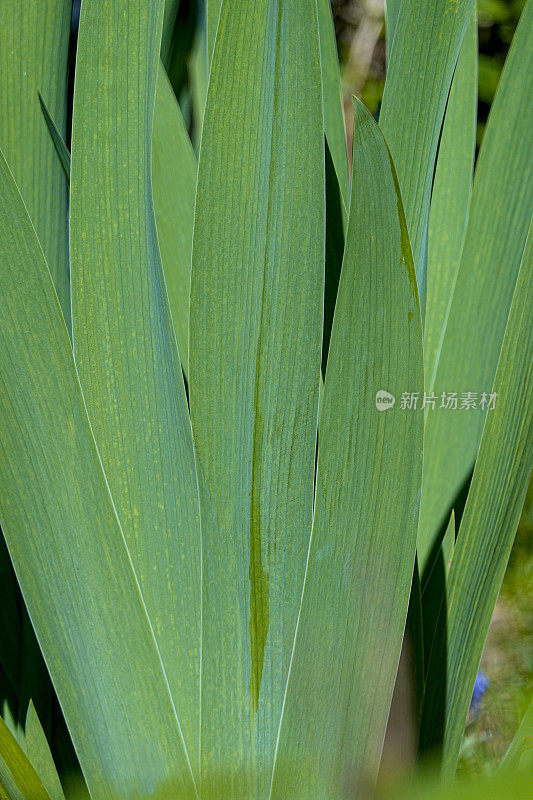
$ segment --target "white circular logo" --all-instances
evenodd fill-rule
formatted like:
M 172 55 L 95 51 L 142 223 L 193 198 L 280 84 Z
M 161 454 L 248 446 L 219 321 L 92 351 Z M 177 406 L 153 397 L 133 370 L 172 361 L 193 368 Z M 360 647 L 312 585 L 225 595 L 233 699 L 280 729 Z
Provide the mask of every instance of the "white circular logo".
M 393 407 L 395 403 L 395 396 L 391 394 L 385 390 L 379 390 L 376 394 L 375 400 L 376 408 L 380 411 L 384 411 L 389 409 Z

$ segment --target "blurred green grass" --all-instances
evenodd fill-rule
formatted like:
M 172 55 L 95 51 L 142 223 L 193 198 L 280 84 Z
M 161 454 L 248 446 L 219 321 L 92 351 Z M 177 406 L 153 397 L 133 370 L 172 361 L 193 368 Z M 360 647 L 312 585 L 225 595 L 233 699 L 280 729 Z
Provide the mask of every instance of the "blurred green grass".
M 470 719 L 466 729 L 459 765 L 460 774 L 471 775 L 489 771 L 499 764 L 507 749 L 533 695 L 533 481 L 529 491 L 497 605 L 491 623 L 481 663 L 481 667 L 490 681 L 490 685 L 480 705 L 479 713 Z

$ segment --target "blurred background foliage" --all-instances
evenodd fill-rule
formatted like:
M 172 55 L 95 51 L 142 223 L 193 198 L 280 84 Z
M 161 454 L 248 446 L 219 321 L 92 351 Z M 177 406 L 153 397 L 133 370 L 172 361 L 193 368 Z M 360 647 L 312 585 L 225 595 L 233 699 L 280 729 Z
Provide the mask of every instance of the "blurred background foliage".
M 386 55 L 384 16 L 385 12 L 385 0 L 331 0 L 345 95 L 345 106 L 349 112 L 350 93 L 354 91 L 374 114 L 378 113 L 385 79 Z M 477 143 L 479 147 L 492 101 L 494 96 L 503 64 L 519 18 L 526 0 L 478 0 L 479 72 L 479 94 Z

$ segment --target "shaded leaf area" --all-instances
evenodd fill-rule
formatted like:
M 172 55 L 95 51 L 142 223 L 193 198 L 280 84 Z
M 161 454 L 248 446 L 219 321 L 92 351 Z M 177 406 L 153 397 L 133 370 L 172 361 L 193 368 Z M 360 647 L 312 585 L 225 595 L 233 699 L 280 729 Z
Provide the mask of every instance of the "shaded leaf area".
M 326 211 L 326 253 L 324 299 L 324 323 L 322 353 L 322 373 L 325 375 L 330 340 L 336 302 L 345 244 L 343 226 L 342 199 L 337 176 L 327 139 L 325 143 Z
M 317 0 L 320 43 L 324 117 L 324 125 L 327 142 L 337 178 L 342 202 L 341 207 L 343 223 L 346 223 L 349 200 L 348 165 L 342 101 L 342 93 L 341 80 L 330 0 Z
M 191 257 L 197 168 L 197 161 L 177 102 L 164 68 L 160 65 L 157 78 L 152 149 L 152 178 L 154 207 L 158 239 L 165 279 L 182 368 L 186 376 L 188 375 L 188 333 Z

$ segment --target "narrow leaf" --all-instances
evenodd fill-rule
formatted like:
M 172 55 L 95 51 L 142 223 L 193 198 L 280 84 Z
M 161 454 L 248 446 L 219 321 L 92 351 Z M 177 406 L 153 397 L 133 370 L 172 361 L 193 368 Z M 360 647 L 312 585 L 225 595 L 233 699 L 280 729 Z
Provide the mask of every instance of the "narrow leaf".
M 197 165 L 196 158 L 175 96 L 163 66 L 160 64 L 157 82 L 152 146 L 153 174 L 153 193 L 157 232 L 166 284 L 182 366 L 187 377 L 188 371 L 188 325 L 191 257 Z M 39 94 L 42 110 L 66 177 L 70 182 L 70 154 L 42 99 Z
M 27 607 L 55 687 L 93 800 L 128 800 L 133 795 L 153 792 L 161 786 L 193 792 L 192 780 L 166 678 L 93 439 L 69 339 L 42 251 L 3 156 L 0 161 L 0 238 L 3 244 L 0 265 L 0 419 L 0 520 Z
M 151 4 L 135 0 L 122 13 L 120 0 L 95 0 L 82 6 L 78 44 L 73 119 L 70 217 L 74 351 L 94 434 L 165 666 L 187 747 L 195 770 L 198 762 L 200 613 L 200 543 L 198 501 L 191 431 L 183 380 L 161 264 L 154 221 L 150 167 L 152 122 L 159 61 L 158 52 L 163 7 L 161 0 Z M 140 80 L 131 81 L 132 62 Z
M 443 773 L 451 778 L 454 773 L 473 687 L 486 636 L 505 570 L 528 487 L 533 449 L 533 223 L 530 228 L 518 277 L 494 384 L 494 390 L 498 396 L 496 408 L 487 415 L 470 490 L 465 508 L 449 575 L 448 648 L 448 686 L 446 700 L 446 723 L 443 758 Z
M 183 372 L 188 375 L 188 331 L 191 258 L 197 167 L 197 161 L 180 110 L 164 68 L 160 65 L 157 81 L 152 148 L 153 168 L 153 196 L 158 238 L 165 279 Z
M 39 94 L 39 100 L 44 118 L 57 154 L 64 172 L 67 182 L 70 180 L 70 155 L 63 138 L 54 121 L 51 117 L 44 101 L 40 93 Z
M 398 18 L 402 1 L 403 0 L 386 0 L 385 6 L 386 8 L 386 14 L 385 25 L 387 49 L 388 58 L 390 59 L 390 55 L 391 51 Z
M 412 0 L 401 4 L 395 32 L 395 41 L 388 67 L 380 116 L 380 126 L 388 142 L 397 172 L 404 205 L 416 271 L 423 316 L 425 307 L 427 231 L 430 200 L 435 161 L 443 117 L 455 67 L 465 30 L 473 10 L 473 0 Z
M 324 183 L 324 152 L 318 24 L 314 0 L 260 0 L 223 3 L 210 76 L 198 177 L 191 285 L 190 334 L 190 401 L 199 476 L 203 557 L 202 730 L 202 793 L 219 792 L 223 773 L 234 771 L 236 779 L 225 787 L 224 797 L 236 797 L 241 778 L 243 797 L 266 797 L 302 586 L 311 524 L 320 366 L 325 234 Z
M 206 10 L 206 29 L 207 45 L 208 71 L 210 70 L 211 64 L 221 9 L 223 0 L 205 0 Z
M 422 332 L 414 269 L 398 184 L 386 144 L 370 113 L 356 100 L 352 192 L 347 240 L 331 339 L 320 422 L 315 515 L 302 607 L 282 720 L 272 798 L 295 798 L 294 789 L 283 782 L 284 770 L 290 771 L 299 790 L 296 797 L 344 798 L 351 787 L 372 785 L 376 778 L 402 642 L 414 564 L 422 462 L 423 414 L 401 409 L 400 397 L 409 385 L 414 392 L 423 385 Z M 379 411 L 375 404 L 385 389 L 397 398 L 395 405 Z
M 432 193 L 429 221 L 426 314 L 424 336 L 424 344 L 426 387 L 428 392 L 432 389 L 442 340 L 465 236 L 472 189 L 473 163 L 476 138 L 477 106 L 477 16 L 474 9 L 464 37 L 453 80 L 444 120 Z
M 197 27 L 192 50 L 189 61 L 189 76 L 192 99 L 193 123 L 193 142 L 195 153 L 199 152 L 202 131 L 209 73 L 209 68 L 207 52 L 206 27 L 205 10 L 203 10 L 201 20 Z
M 468 226 L 460 265 L 441 349 L 434 387 L 436 407 L 428 413 L 426 428 L 423 491 L 418 546 L 419 559 L 423 571 L 440 530 L 446 523 L 456 496 L 472 469 L 479 445 L 487 404 L 482 395 L 491 391 L 521 257 L 533 208 L 533 161 L 530 156 L 533 145 L 533 83 L 524 79 L 533 69 L 533 49 L 528 45 L 533 29 L 533 1 L 529 0 L 524 10 L 507 59 L 490 115 L 477 163 Z M 461 408 L 465 393 L 473 393 L 477 408 Z M 448 393 L 457 393 L 457 409 L 446 408 Z
M 455 513 L 452 511 L 446 532 L 443 539 L 442 546 L 444 562 L 448 570 L 450 567 L 455 547 L 456 536 L 455 523 Z
M 26 719 L 25 731 L 26 737 L 26 750 L 29 759 L 40 778 L 51 800 L 65 800 L 65 798 L 61 784 L 46 737 L 33 703 L 30 702 Z
M 0 716 L 0 783 L 13 800 L 51 800 L 55 799 L 50 797 L 36 772 L 22 749 L 8 729 Z
M 330 0 L 317 0 L 319 26 L 324 115 L 324 125 L 326 135 L 342 196 L 344 218 L 349 204 L 348 165 L 342 101 L 342 92 L 339 63 Z

